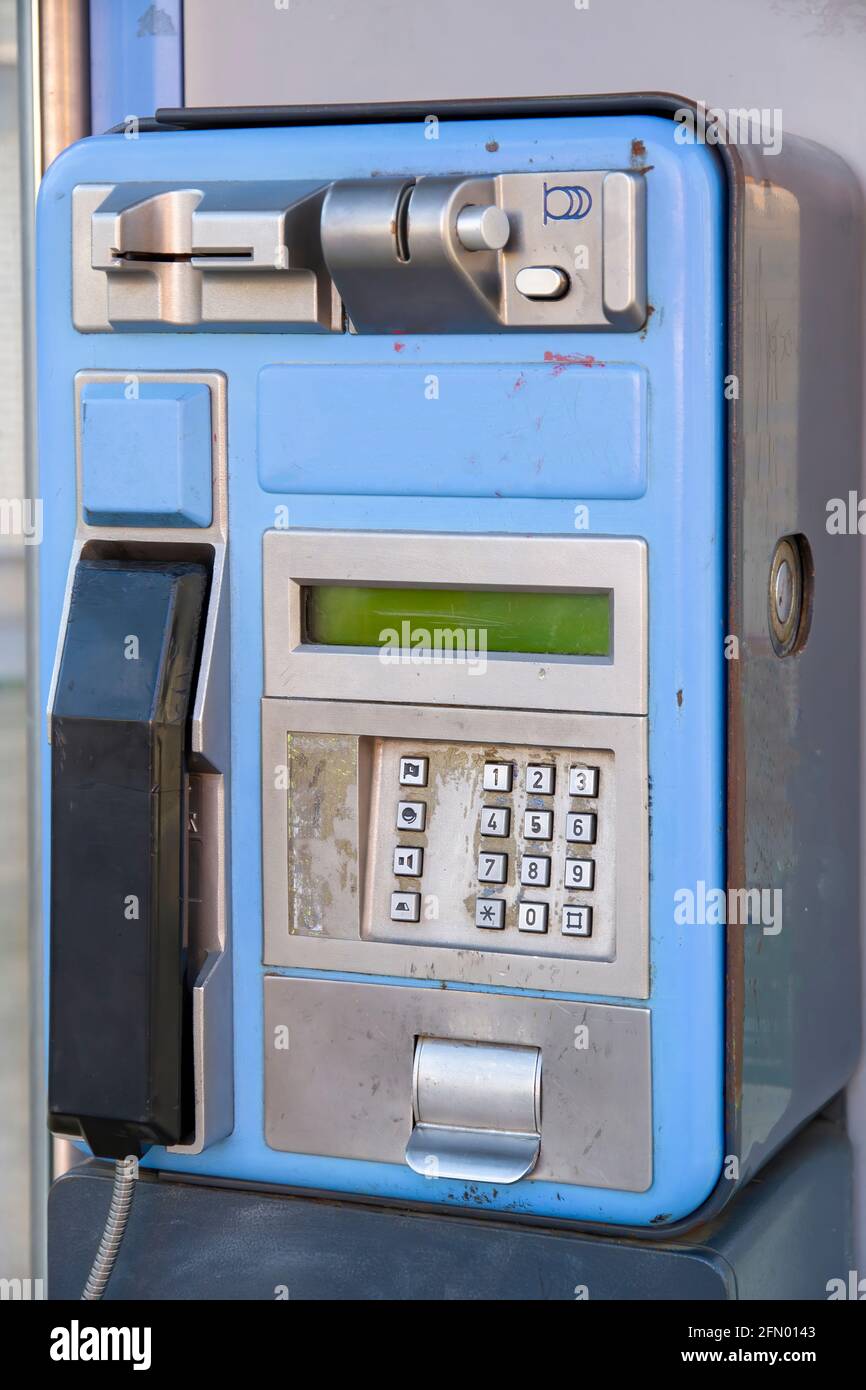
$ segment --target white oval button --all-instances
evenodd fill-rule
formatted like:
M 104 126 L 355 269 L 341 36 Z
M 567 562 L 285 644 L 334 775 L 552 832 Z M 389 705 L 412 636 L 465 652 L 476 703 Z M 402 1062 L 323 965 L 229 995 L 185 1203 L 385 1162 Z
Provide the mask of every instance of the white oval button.
M 531 266 L 520 269 L 515 276 L 515 287 L 524 297 L 534 300 L 554 300 L 562 297 L 569 288 L 569 278 L 561 268 L 552 266 Z

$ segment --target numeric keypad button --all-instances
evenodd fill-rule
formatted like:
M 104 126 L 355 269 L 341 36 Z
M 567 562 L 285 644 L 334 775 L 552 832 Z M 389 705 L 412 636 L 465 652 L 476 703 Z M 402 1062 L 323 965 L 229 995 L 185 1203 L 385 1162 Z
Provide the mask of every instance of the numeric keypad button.
M 524 838 L 532 840 L 547 841 L 552 840 L 553 815 L 552 811 L 544 811 L 528 810 L 524 812 L 523 831 Z
M 547 933 L 548 928 L 548 903 L 520 902 L 518 910 L 518 929 L 523 932 Z
M 507 807 L 495 807 L 483 806 L 481 813 L 481 832 L 482 836 L 507 837 L 510 829 L 511 810 Z
M 483 883 L 503 883 L 507 882 L 508 866 L 508 854 L 481 851 L 478 860 L 478 880 Z
M 520 875 L 520 884 L 546 888 L 550 882 L 551 859 L 545 856 L 524 855 L 521 862 Z
M 580 812 L 576 813 L 569 813 L 566 818 L 566 840 L 571 843 L 595 843 L 597 818 L 594 813 Z
M 489 762 L 484 764 L 482 783 L 484 791 L 503 792 L 511 792 L 513 783 L 513 764 L 504 762 Z
M 525 786 L 527 793 L 539 795 L 552 795 L 555 787 L 555 765 L 527 765 Z
M 565 867 L 565 876 L 564 880 L 566 888 L 590 890 L 594 888 L 595 863 L 592 859 L 572 858 L 566 856 Z
M 596 798 L 598 794 L 599 768 L 581 765 L 571 767 L 569 771 L 569 792 L 571 796 Z

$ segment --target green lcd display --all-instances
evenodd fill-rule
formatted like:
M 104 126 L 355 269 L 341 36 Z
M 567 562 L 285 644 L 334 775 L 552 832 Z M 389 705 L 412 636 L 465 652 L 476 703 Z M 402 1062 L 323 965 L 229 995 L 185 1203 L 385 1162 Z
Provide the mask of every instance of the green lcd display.
M 476 590 L 315 585 L 306 588 L 305 641 L 332 646 L 421 648 L 460 643 L 460 633 L 470 650 L 567 656 L 610 656 L 611 631 L 610 592 L 538 592 L 519 590 Z

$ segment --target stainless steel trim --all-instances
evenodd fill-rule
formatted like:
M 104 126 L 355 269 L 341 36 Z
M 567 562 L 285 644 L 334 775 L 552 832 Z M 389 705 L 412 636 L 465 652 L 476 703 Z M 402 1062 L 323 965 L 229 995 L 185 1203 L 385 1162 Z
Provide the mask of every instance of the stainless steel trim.
M 286 789 L 276 785 L 272 770 L 286 763 L 289 732 L 413 738 L 422 730 L 425 739 L 475 743 L 524 743 L 530 729 L 525 712 L 512 710 L 408 706 L 351 702 L 265 699 L 262 703 L 262 802 L 264 961 L 273 966 L 438 980 L 628 998 L 647 998 L 649 991 L 647 745 L 647 721 L 643 718 L 532 713 L 531 734 L 539 746 L 611 750 L 615 753 L 617 818 L 615 907 L 616 939 L 613 959 L 583 959 L 383 942 L 361 937 L 360 910 L 341 916 L 341 937 L 289 935 L 288 814 Z M 357 827 L 354 851 L 360 864 L 366 846 L 366 826 Z
M 638 538 L 476 535 L 440 533 L 291 529 L 266 531 L 263 542 L 265 696 L 328 699 L 337 691 L 350 691 L 356 700 L 495 706 L 536 710 L 602 711 L 613 714 L 647 714 L 647 545 Z M 560 592 L 611 590 L 613 598 L 613 653 L 610 659 L 488 653 L 483 674 L 467 661 L 385 664 L 378 649 L 312 647 L 303 642 L 303 586 L 317 582 L 422 587 L 523 589 Z
M 434 1134 L 443 1167 L 424 1159 L 435 1151 L 424 1133 L 416 1138 L 414 1154 L 431 1183 L 449 1178 L 452 1162 L 479 1162 L 485 1152 L 495 1162 L 514 1162 L 540 1139 L 539 1159 L 529 1179 L 641 1192 L 652 1182 L 651 1022 L 649 1009 L 524 995 L 269 975 L 265 977 L 265 1138 L 275 1150 L 404 1165 L 413 1131 L 413 1079 L 418 1039 L 435 1039 L 444 1048 L 478 1042 L 488 1049 L 528 1049 L 540 1054 L 545 1094 L 539 1130 L 502 1130 L 498 1159 L 492 1142 L 475 1130 L 467 1153 L 467 1125 Z M 475 1111 L 486 1119 L 511 1118 L 528 1127 L 536 1118 L 537 1074 L 531 1056 L 519 1087 L 520 1104 Z M 462 1119 L 472 1115 L 472 1086 L 452 1090 L 452 1109 L 436 1106 L 434 1115 Z M 480 1181 L 496 1181 L 487 1169 Z

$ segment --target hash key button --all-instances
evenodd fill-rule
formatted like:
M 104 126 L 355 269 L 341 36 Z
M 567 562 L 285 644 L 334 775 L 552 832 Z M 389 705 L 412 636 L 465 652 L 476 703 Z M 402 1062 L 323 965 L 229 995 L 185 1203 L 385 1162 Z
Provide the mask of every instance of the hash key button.
M 592 935 L 592 908 L 584 905 L 565 905 L 562 910 L 562 922 L 561 929 L 563 934 L 587 937 Z
M 391 893 L 391 910 L 390 915 L 392 921 L 418 922 L 420 917 L 420 893 L 414 892 L 408 893 L 399 891 Z

